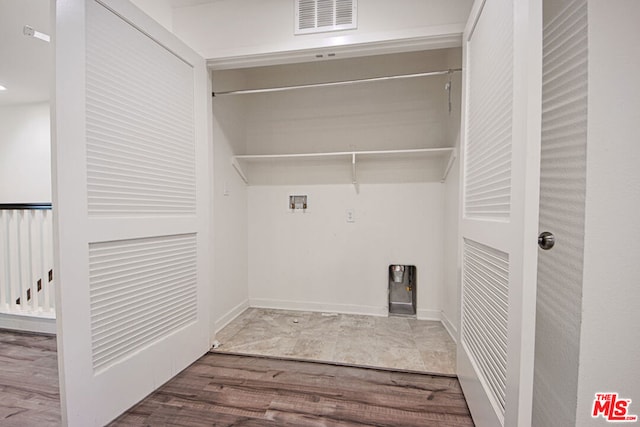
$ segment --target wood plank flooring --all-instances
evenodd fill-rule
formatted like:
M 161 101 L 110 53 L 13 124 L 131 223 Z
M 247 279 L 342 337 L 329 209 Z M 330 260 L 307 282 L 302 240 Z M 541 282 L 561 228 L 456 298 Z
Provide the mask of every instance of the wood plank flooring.
M 339 426 L 349 427 L 376 426 L 474 426 L 457 380 L 453 377 L 307 362 L 215 353 L 209 353 L 113 422 L 112 426 L 271 426 L 294 427 Z M 61 425 L 56 353 L 56 337 L 0 330 L 0 425 L 10 427 L 39 426 L 57 426 Z
M 56 337 L 43 335 L 0 330 L 0 425 L 4 427 L 47 426 L 57 426 L 61 424 L 56 348 Z
M 346 427 L 379 426 L 397 427 L 404 426 L 474 426 L 457 379 L 452 377 L 333 365 L 317 363 L 215 353 L 208 353 L 114 422 L 111 426 L 275 426 L 290 427 L 342 426 Z

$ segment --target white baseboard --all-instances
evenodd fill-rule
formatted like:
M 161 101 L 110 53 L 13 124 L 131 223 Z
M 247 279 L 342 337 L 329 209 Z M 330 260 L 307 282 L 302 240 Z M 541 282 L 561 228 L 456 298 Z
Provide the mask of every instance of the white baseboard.
M 371 315 L 376 316 L 388 316 L 388 309 L 385 307 L 381 307 L 347 304 L 323 303 L 280 300 L 256 298 L 250 298 L 249 303 L 250 307 L 290 310 L 302 311 L 325 312 L 333 312 L 345 314 Z
M 441 321 L 441 312 L 440 310 L 428 309 L 417 309 L 417 314 L 416 312 L 417 319 L 422 320 L 426 320 Z
M 245 311 L 249 306 L 249 300 L 247 299 L 242 302 L 234 307 L 214 322 L 214 335 L 226 326 L 232 321 Z
M 447 331 L 451 337 L 453 341 L 457 343 L 457 339 L 458 333 L 457 329 L 448 317 L 444 311 L 441 314 L 441 321 Z
M 0 329 L 7 329 L 31 332 L 42 333 L 55 335 L 57 331 L 56 328 L 56 319 L 51 317 L 23 315 L 24 314 L 16 314 L 0 313 Z

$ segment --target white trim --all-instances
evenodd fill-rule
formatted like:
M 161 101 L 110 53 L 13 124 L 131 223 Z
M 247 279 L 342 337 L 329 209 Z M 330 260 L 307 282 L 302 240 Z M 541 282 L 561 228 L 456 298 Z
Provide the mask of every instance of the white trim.
M 364 156 L 363 161 L 374 156 L 392 157 L 396 155 L 413 155 L 418 160 L 418 156 L 438 156 L 449 152 L 448 165 L 443 167 L 444 171 L 440 183 L 444 182 L 455 158 L 456 149 L 453 147 L 444 147 L 442 148 L 404 149 L 396 150 L 361 151 L 345 152 L 327 152 L 284 154 L 246 155 L 236 155 L 231 157 L 231 164 L 245 183 L 245 184 L 250 185 L 246 169 L 242 164 L 254 163 L 272 160 L 292 160 L 321 158 L 328 162 L 332 162 L 331 158 L 341 157 L 345 158 L 350 156 L 351 162 L 352 182 L 357 188 L 356 161 L 357 156 Z M 332 161 L 344 162 L 345 167 L 346 163 L 341 159 Z
M 245 311 L 250 307 L 248 298 L 242 302 L 234 307 L 214 322 L 214 333 L 211 339 L 212 343 L 215 338 L 215 334 L 216 334 Z
M 465 27 L 466 41 L 470 41 L 480 17 L 481 14 L 487 0 L 483 0 L 481 1 L 475 1 L 472 7 L 472 11 L 470 12 L 469 16 L 474 16 L 474 19 L 469 21 Z
M 448 317 L 444 311 L 442 311 L 441 314 L 441 321 L 443 325 L 447 331 L 454 342 L 457 343 L 458 330 L 457 329 Z
M 457 151 L 456 147 L 453 147 L 451 152 L 450 153 L 448 161 L 443 174 L 442 178 L 440 182 L 444 184 L 450 171 L 457 157 Z
M 332 312 L 344 314 L 348 314 L 367 315 L 383 317 L 389 316 L 387 307 L 364 306 L 351 304 L 343 304 L 293 301 L 259 298 L 252 298 L 248 301 L 251 308 L 264 308 L 302 311 L 325 312 Z
M 291 154 L 276 154 L 254 155 L 239 155 L 233 156 L 233 159 L 244 160 L 282 159 L 296 158 L 333 157 L 359 155 L 383 155 L 406 154 L 433 153 L 437 154 L 442 153 L 451 152 L 455 149 L 452 147 L 445 147 L 441 148 L 432 148 L 410 149 L 388 150 L 366 151 L 332 152 L 299 153 Z
M 422 320 L 441 321 L 442 319 L 441 314 L 443 313 L 439 310 L 429 309 L 417 309 L 417 314 L 416 312 L 417 318 L 418 320 Z
M 37 316 L 17 314 L 0 313 L 0 329 L 6 329 L 30 332 L 42 333 L 56 335 L 56 321 L 55 317 L 47 316 Z
M 304 39 L 304 43 L 300 42 L 284 51 L 281 45 L 248 46 L 240 49 L 236 48 L 223 51 L 203 51 L 203 57 L 208 58 L 207 64 L 210 69 L 218 70 L 304 62 L 326 60 L 328 52 L 334 54 L 336 59 L 384 54 L 459 47 L 462 45 L 462 38 L 463 24 L 449 24 L 439 26 L 387 33 L 373 34 L 362 36 L 351 35 L 330 37 L 313 40 Z M 319 59 L 316 55 L 323 55 Z

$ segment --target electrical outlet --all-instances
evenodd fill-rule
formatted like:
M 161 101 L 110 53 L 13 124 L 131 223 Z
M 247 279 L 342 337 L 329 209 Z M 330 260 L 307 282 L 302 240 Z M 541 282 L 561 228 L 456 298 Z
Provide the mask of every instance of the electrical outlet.
M 346 221 L 349 223 L 354 223 L 355 221 L 355 214 L 354 209 L 348 209 L 346 212 Z

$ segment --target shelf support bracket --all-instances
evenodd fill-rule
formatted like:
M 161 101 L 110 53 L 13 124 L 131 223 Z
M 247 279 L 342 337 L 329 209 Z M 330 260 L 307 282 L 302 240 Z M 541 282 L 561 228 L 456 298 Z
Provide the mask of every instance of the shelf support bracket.
M 247 178 L 242 169 L 236 157 L 232 157 L 231 159 L 231 163 L 234 168 L 246 185 L 249 183 Z
M 445 182 L 448 175 L 452 167 L 454 162 L 457 157 L 457 150 L 455 147 L 450 153 L 448 161 L 442 177 L 440 182 L 443 183 Z
M 357 179 L 356 164 L 356 153 L 352 151 L 352 184 L 353 184 L 357 194 L 359 194 L 359 187 Z

